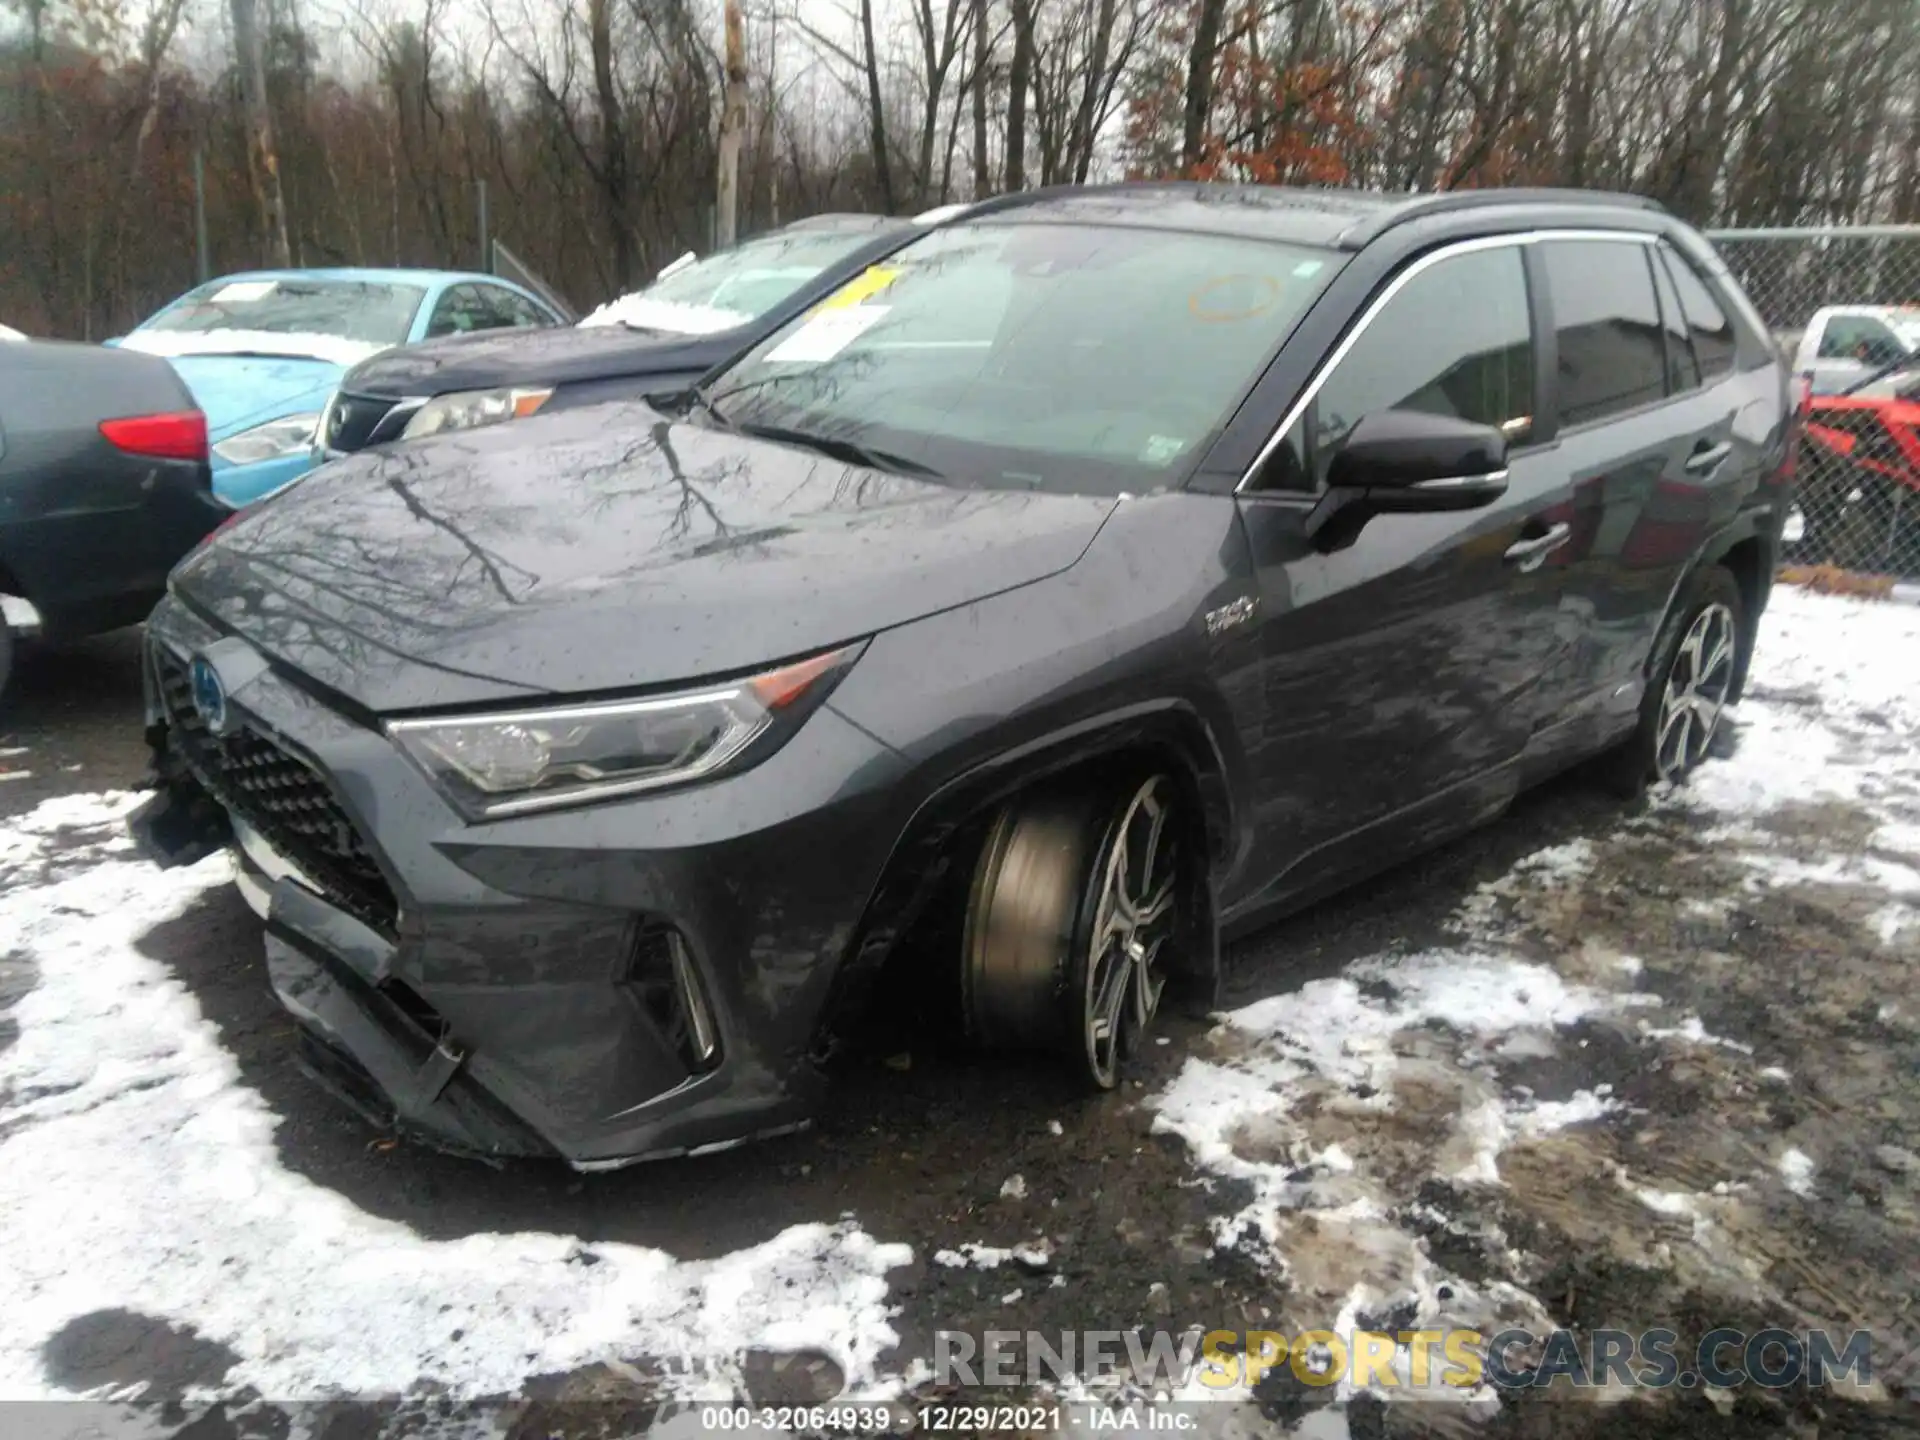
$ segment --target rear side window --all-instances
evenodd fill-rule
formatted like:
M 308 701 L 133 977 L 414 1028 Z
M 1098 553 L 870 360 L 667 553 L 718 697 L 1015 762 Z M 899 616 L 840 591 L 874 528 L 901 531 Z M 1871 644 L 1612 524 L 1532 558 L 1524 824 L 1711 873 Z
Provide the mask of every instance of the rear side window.
M 1646 245 L 1629 241 L 1549 241 L 1542 246 L 1552 301 L 1558 348 L 1558 390 L 1562 425 L 1584 425 L 1664 398 L 1667 392 L 1665 344 Z
M 1681 257 L 1663 249 L 1664 259 L 1678 293 L 1683 313 L 1686 317 L 1697 362 L 1703 381 L 1711 381 L 1733 370 L 1735 362 L 1736 340 L 1732 323 L 1707 286 Z
M 1311 488 L 1322 480 L 1333 455 L 1361 417 L 1380 410 L 1399 409 L 1454 417 L 1500 428 L 1516 443 L 1524 443 L 1534 412 L 1534 362 L 1524 261 L 1517 245 L 1449 256 L 1412 277 L 1373 318 L 1324 382 L 1296 432 L 1288 435 L 1263 480 L 1265 488 Z

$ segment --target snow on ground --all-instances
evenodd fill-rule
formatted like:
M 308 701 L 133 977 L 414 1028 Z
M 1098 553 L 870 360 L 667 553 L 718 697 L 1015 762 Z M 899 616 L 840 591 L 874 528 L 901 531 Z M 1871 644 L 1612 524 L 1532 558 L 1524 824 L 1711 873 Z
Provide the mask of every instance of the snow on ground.
M 1877 1252 L 1862 1248 L 1844 1275 L 1803 1238 L 1815 1204 L 1835 1205 L 1853 1165 L 1815 1083 L 1876 1083 L 1874 1045 L 1830 1052 L 1831 1015 L 1861 1015 L 1855 1026 L 1908 1024 L 1919 1003 L 1876 973 L 1920 911 L 1920 609 L 1777 591 L 1729 749 L 1691 785 L 1592 833 L 1538 851 L 1465 898 L 1438 935 L 1380 952 L 1224 1016 L 1168 1085 L 1143 1101 L 1221 1198 L 1213 1242 L 1277 1274 L 1275 1328 L 1549 1327 L 1572 1288 L 1535 1285 L 1523 1238 L 1543 1227 L 1634 1273 L 1763 1294 L 1778 1255 L 1796 1256 L 1808 1294 L 1837 1296 L 1847 1317 L 1875 1316 Z M 743 1347 L 826 1350 L 860 1390 L 897 1384 L 878 1367 L 895 1338 L 886 1273 L 912 1256 L 848 1220 L 795 1226 L 752 1248 L 700 1263 L 625 1244 L 584 1245 L 567 1234 L 518 1232 L 433 1242 L 285 1169 L 273 1144 L 277 1118 L 246 1084 L 191 994 L 137 942 L 227 876 L 222 861 L 166 874 L 135 858 L 117 825 L 133 797 L 106 794 L 49 801 L 0 832 L 0 1018 L 0 1398 L 50 1393 L 43 1346 L 74 1319 L 117 1308 L 178 1322 L 240 1357 L 225 1383 L 277 1396 L 397 1393 L 435 1384 L 464 1395 L 511 1392 L 530 1376 L 644 1359 L 659 1362 L 689 1396 L 729 1394 Z M 1852 905 L 1859 933 L 1831 953 L 1773 949 L 1743 970 L 1733 927 L 1812 947 L 1824 909 L 1799 932 L 1753 908 L 1817 893 Z M 1044 1247 L 1006 1235 L 934 1252 L 936 1270 L 998 1271 L 1007 1297 L 1059 1286 Z M 1765 984 L 1788 997 L 1755 1033 L 1741 1027 L 1741 986 Z M 1755 1141 L 1737 1125 L 1773 1095 L 1803 1107 Z M 1484 1408 L 1481 1390 L 1445 1396 Z M 1888 1090 L 1859 1092 L 1884 1111 Z
M 893 1342 L 885 1272 L 912 1259 L 907 1245 L 881 1243 L 852 1223 L 795 1225 L 760 1245 L 709 1261 L 683 1262 L 651 1249 L 538 1233 L 479 1235 L 442 1243 L 371 1215 L 281 1166 L 272 1140 L 277 1119 L 241 1076 L 194 999 L 165 967 L 137 951 L 138 938 L 229 877 L 224 858 L 166 873 L 135 857 L 118 823 L 136 797 L 106 794 L 52 800 L 0 830 L 0 932 L 37 973 L 6 1018 L 18 1033 L 10 1047 L 0 1031 L 0 1270 L 8 1303 L 0 1308 L 0 1398 L 48 1396 L 41 1348 L 73 1319 L 118 1308 L 180 1322 L 241 1357 L 226 1383 L 278 1397 L 399 1394 L 429 1383 L 463 1396 L 511 1392 L 529 1377 L 602 1361 L 651 1360 L 689 1368 L 678 1382 L 689 1396 L 732 1395 L 734 1358 L 747 1346 L 827 1351 L 859 1388 L 874 1381 L 876 1357 Z
M 1241 1182 L 1246 1202 L 1217 1219 L 1216 1243 L 1245 1251 L 1286 1277 L 1299 1327 L 1391 1314 L 1397 1327 L 1548 1328 L 1548 1306 L 1521 1287 L 1482 1276 L 1477 1285 L 1434 1262 L 1435 1240 L 1460 1237 L 1466 1227 L 1426 1197 L 1437 1180 L 1454 1196 L 1511 1194 L 1503 1159 L 1518 1146 L 1529 1153 L 1522 1184 L 1575 1194 L 1583 1166 L 1654 1216 L 1680 1223 L 1700 1264 L 1732 1286 L 1750 1286 L 1764 1267 L 1728 1239 L 1751 1221 L 1745 1193 L 1763 1180 L 1709 1183 L 1703 1194 L 1637 1182 L 1608 1142 L 1579 1159 L 1586 1136 L 1626 1111 L 1604 1083 L 1546 1103 L 1501 1073 L 1517 1057 L 1578 1069 L 1593 1026 L 1624 1036 L 1653 1071 L 1704 1064 L 1742 1067 L 1775 1087 L 1791 1078 L 1779 1065 L 1755 1066 L 1753 1045 L 1711 1033 L 1700 1016 L 1641 988 L 1648 961 L 1574 925 L 1543 946 L 1538 921 L 1570 907 L 1610 851 L 1704 827 L 1708 859 L 1750 875 L 1748 886 L 1853 886 L 1887 898 L 1868 926 L 1888 946 L 1913 922 L 1920 850 L 1920 609 L 1777 591 L 1764 623 L 1746 701 L 1738 709 L 1731 749 L 1683 789 L 1655 796 L 1649 813 L 1623 817 L 1619 835 L 1582 838 L 1535 853 L 1465 899 L 1447 926 L 1458 944 L 1389 951 L 1228 1014 L 1153 1105 L 1156 1128 L 1180 1136 L 1207 1175 Z M 1826 806 L 1865 811 L 1862 843 L 1840 848 L 1823 832 L 1800 844 L 1804 818 Z M 1777 1153 L 1769 1182 L 1803 1200 L 1815 1196 L 1815 1161 L 1796 1147 Z M 1709 927 L 1739 900 L 1739 892 L 1674 897 L 1678 916 Z M 1473 1242 L 1496 1255 L 1507 1242 L 1498 1227 L 1476 1227 Z M 1636 1264 L 1671 1259 L 1671 1238 L 1626 1256 Z

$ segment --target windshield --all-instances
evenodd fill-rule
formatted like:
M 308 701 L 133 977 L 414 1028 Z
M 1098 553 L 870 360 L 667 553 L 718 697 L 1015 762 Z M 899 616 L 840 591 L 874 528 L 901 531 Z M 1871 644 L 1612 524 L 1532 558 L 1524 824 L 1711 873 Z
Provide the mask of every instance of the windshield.
M 588 316 L 581 325 L 622 324 L 669 333 L 708 333 L 745 324 L 776 306 L 817 275 L 872 241 L 880 231 L 863 229 L 854 231 L 806 231 L 776 234 L 735 247 L 667 274 L 642 291 L 616 299 Z
M 1106 491 L 1162 485 L 1216 433 L 1337 266 L 1332 252 L 1243 238 L 1132 228 L 1032 223 L 955 227 L 932 233 L 864 273 L 752 351 L 708 386 L 708 397 L 725 423 L 799 431 L 910 460 L 949 478 L 989 485 Z
M 189 292 L 178 303 L 142 324 L 140 332 L 214 336 L 224 333 L 329 338 L 382 348 L 406 342 L 425 290 L 411 285 L 354 280 L 282 277 L 215 281 Z

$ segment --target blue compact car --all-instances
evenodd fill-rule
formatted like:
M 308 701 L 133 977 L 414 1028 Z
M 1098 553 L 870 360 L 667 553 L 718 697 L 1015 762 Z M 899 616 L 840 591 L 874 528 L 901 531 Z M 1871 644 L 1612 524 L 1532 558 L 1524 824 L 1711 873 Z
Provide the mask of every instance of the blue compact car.
M 543 328 L 569 319 L 528 290 L 486 274 L 405 269 L 334 268 L 248 272 L 221 277 L 191 290 L 116 342 L 120 347 L 167 357 L 187 385 L 208 421 L 214 494 L 235 508 L 280 489 L 312 467 L 315 425 L 345 370 L 377 352 L 421 340 L 491 330 Z

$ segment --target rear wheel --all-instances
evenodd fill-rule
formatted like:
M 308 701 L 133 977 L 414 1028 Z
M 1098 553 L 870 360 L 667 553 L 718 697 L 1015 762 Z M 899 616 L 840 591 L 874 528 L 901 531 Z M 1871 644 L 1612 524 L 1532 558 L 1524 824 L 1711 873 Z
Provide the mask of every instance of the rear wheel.
M 1691 577 L 1655 644 L 1637 731 L 1611 758 L 1614 779 L 1621 790 L 1635 790 L 1651 781 L 1682 782 L 1707 756 L 1728 704 L 1741 656 L 1744 604 L 1739 586 L 1729 569 L 1708 565 Z
M 1165 992 L 1170 943 L 1179 923 L 1180 875 L 1178 791 L 1166 774 L 1156 774 L 1121 786 L 1063 790 L 1012 804 L 992 824 L 975 871 L 963 941 L 963 1001 L 970 1035 L 989 1046 L 1048 1049 L 1064 1055 L 1093 1086 L 1108 1090 L 1117 1084 L 1122 1063 L 1152 1024 Z

